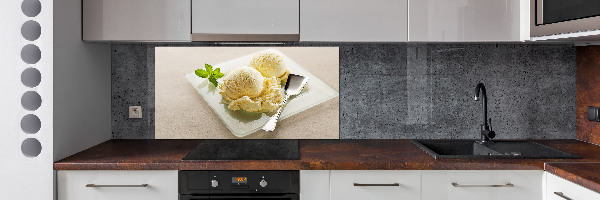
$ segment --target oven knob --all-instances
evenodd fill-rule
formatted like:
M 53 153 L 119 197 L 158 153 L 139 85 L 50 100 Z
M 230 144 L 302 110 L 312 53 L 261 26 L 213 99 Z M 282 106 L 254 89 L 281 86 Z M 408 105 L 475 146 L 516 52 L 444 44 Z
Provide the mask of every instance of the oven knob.
M 267 181 L 266 181 L 263 179 L 262 179 L 259 184 L 261 187 L 266 187 L 267 185 Z
M 216 180 L 211 180 L 211 185 L 214 189 L 214 187 L 218 187 L 218 181 Z

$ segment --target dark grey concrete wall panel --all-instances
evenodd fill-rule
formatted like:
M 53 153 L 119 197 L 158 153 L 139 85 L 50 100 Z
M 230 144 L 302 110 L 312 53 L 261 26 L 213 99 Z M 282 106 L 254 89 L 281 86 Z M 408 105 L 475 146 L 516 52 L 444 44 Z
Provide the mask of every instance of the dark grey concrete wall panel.
M 399 43 L 395 44 L 301 44 L 295 46 L 340 46 L 340 139 L 411 138 L 466 139 L 479 137 L 479 125 L 481 121 L 481 103 L 473 100 L 476 83 L 481 82 L 486 84 L 490 117 L 498 139 L 574 139 L 576 128 L 575 48 L 571 45 L 553 44 L 414 44 Z M 112 48 L 112 102 L 113 138 L 154 138 L 154 46 L 213 46 L 205 44 L 115 44 Z M 131 105 L 142 105 L 144 118 L 138 120 L 128 120 L 127 109 Z
M 118 139 L 154 139 L 154 47 L 149 45 L 143 45 L 137 44 L 135 45 L 112 45 L 112 130 L 113 138 Z M 142 106 L 142 119 L 128 119 L 128 106 Z

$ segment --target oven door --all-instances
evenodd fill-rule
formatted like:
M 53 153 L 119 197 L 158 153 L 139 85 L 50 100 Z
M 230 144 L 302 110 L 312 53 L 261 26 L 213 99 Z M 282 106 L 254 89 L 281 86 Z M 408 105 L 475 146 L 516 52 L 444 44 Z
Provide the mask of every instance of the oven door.
M 224 196 L 226 195 L 212 196 L 206 196 L 184 195 L 180 195 L 180 200 L 204 200 L 209 199 L 230 200 L 236 200 L 255 199 L 259 199 L 280 200 L 299 200 L 299 195 L 297 194 L 287 194 L 283 195 L 270 195 L 266 196 L 256 195 L 232 195 Z

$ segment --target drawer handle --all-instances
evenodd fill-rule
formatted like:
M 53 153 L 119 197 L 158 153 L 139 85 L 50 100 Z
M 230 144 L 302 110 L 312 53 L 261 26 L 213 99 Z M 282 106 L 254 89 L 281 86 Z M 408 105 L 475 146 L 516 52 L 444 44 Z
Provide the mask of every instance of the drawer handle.
M 554 194 L 560 197 L 561 197 L 566 200 L 572 200 L 572 199 L 568 197 L 561 192 L 554 192 Z
M 509 183 L 502 185 L 465 185 L 456 183 L 452 183 L 452 186 L 457 187 L 513 187 L 515 186 L 511 183 Z
M 132 185 L 102 185 L 90 184 L 86 184 L 86 187 L 147 187 L 148 185 L 148 184 Z
M 357 183 L 353 183 L 354 186 L 400 186 L 400 184 L 399 183 L 385 184 L 365 184 Z

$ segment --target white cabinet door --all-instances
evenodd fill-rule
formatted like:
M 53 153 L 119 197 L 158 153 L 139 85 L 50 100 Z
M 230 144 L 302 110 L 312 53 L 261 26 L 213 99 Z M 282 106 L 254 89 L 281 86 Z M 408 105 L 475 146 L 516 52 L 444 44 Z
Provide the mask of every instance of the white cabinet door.
M 407 41 L 408 29 L 407 31 L 408 15 L 407 8 L 408 0 L 371 0 L 367 1 L 363 0 L 302 0 L 300 6 L 300 41 L 330 41 L 353 42 L 400 42 Z
M 329 189 L 330 181 L 330 170 L 300 170 L 300 200 L 330 200 L 330 193 Z
M 88 0 L 83 0 L 83 40 L 88 41 L 190 41 L 191 27 L 190 21 L 191 17 L 190 0 Z
M 386 171 L 382 170 L 372 171 L 368 170 L 354 171 L 333 170 L 331 173 L 330 188 L 331 196 L 331 200 L 390 200 L 394 199 L 411 200 L 416 200 L 420 199 L 421 178 L 421 171 Z
M 529 2 L 526 0 L 413 0 L 409 2 L 409 41 L 455 42 L 468 41 L 521 41 L 530 39 L 530 29 Z
M 153 171 L 119 170 L 108 171 L 102 170 L 67 170 L 57 172 L 57 190 L 58 200 L 129 200 L 133 199 L 156 200 L 178 200 L 178 172 L 175 170 L 157 170 Z M 141 185 L 148 184 L 144 187 Z M 95 184 L 93 186 L 88 184 Z
M 542 200 L 542 179 L 543 171 L 533 170 L 445 170 L 441 171 L 437 170 L 423 171 L 422 176 L 422 200 L 489 200 L 512 199 Z
M 243 35 L 252 39 L 252 35 L 294 35 L 297 39 L 299 32 L 300 3 L 299 0 L 192 0 L 192 33 L 194 33 L 191 40 L 202 41 L 220 40 L 223 41 L 229 41 L 232 35 Z M 245 40 L 243 38 L 238 40 Z
M 546 179 L 545 200 L 563 200 L 567 199 L 576 200 L 595 200 L 600 199 L 600 194 L 578 185 L 574 183 L 561 178 L 555 175 L 545 172 Z

